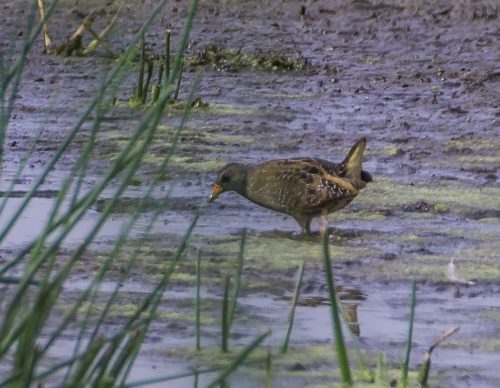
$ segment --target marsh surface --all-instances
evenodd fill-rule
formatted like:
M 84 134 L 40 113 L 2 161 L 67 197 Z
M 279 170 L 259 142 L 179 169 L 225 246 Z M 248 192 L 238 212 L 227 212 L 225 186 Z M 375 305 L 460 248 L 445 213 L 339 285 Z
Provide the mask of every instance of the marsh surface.
M 344 303 L 358 321 L 361 346 L 371 358 L 384 351 L 396 370 L 402 357 L 408 323 L 411 281 L 417 279 L 417 300 L 412 367 L 420 365 L 425 350 L 451 325 L 459 325 L 461 330 L 433 353 L 432 381 L 434 386 L 483 387 L 500 386 L 500 239 L 500 84 L 500 34 L 495 4 L 463 5 L 445 1 L 417 7 L 386 3 L 313 1 L 301 19 L 299 5 L 280 2 L 201 2 L 191 34 L 188 56 L 198 59 L 185 67 L 180 99 L 186 99 L 198 70 L 203 77 L 197 94 L 209 107 L 195 107 L 174 154 L 173 164 L 131 237 L 130 250 L 151 218 L 157 201 L 171 193 L 167 206 L 153 226 L 132 278 L 123 284 L 115 319 L 124 317 L 163 270 L 198 209 L 201 215 L 188 249 L 165 296 L 160 315 L 146 340 L 131 380 L 188 370 L 192 365 L 210 365 L 210 357 L 220 341 L 220 311 L 224 275 L 234 275 L 242 228 L 248 232 L 241 293 L 230 346 L 243 346 L 267 327 L 274 331 L 269 343 L 279 345 L 284 334 L 297 268 L 305 260 L 304 282 L 291 341 L 291 355 L 276 367 L 275 386 L 329 385 L 334 377 L 334 356 L 319 237 L 302 238 L 295 220 L 256 206 L 231 192 L 210 205 L 206 202 L 218 168 L 228 162 L 256 162 L 280 157 L 313 156 L 339 162 L 356 139 L 366 135 L 368 143 L 364 166 L 375 178 L 348 208 L 329 216 L 334 273 Z M 97 90 L 102 72 L 113 62 L 104 55 L 66 58 L 42 55 L 41 38 L 26 67 L 9 130 L 2 174 L 2 188 L 14 178 L 16 169 L 40 125 L 46 126 L 23 175 L 15 184 L 20 197 L 27 190 Z M 70 304 L 96 268 L 141 195 L 169 145 L 182 111 L 170 109 L 165 115 L 136 185 L 130 187 L 97 241 L 66 287 L 64 302 Z M 118 101 L 100 130 L 94 165 L 84 181 L 89 189 L 126 141 L 144 111 L 127 107 L 137 73 L 134 65 L 117 94 Z M 32 202 L 23 223 L 13 230 L 0 252 L 0 263 L 8 261 L 11 253 L 36 236 L 46 216 L 56 188 L 67 173 L 87 136 L 83 133 L 44 183 L 44 190 Z M 105 20 L 116 11 L 116 3 L 62 1 L 49 25 L 53 37 L 62 39 L 82 21 L 74 10 L 97 12 Z M 146 33 L 150 53 L 161 53 L 166 26 L 178 37 L 188 6 L 186 2 L 170 4 Z M 117 52 L 123 51 L 151 8 L 133 0 L 127 7 L 108 43 Z M 19 40 L 29 1 L 6 1 L 1 5 L 0 28 L 3 50 Z M 194 261 L 197 248 L 203 248 L 203 353 L 194 353 Z M 71 252 L 101 209 L 98 202 L 67 242 L 66 249 Z M 447 280 L 446 273 L 451 257 L 459 267 L 459 274 L 475 285 L 457 285 Z M 63 357 L 71 351 L 72 334 L 54 350 L 54 357 Z M 250 376 L 249 387 L 264 377 L 250 368 L 233 377 Z M 119 276 L 120 262 L 110 272 L 110 284 Z M 266 65 L 261 59 L 267 55 L 281 59 Z M 192 386 L 192 379 L 183 379 L 175 386 Z M 9 197 L 10 210 L 20 200 Z

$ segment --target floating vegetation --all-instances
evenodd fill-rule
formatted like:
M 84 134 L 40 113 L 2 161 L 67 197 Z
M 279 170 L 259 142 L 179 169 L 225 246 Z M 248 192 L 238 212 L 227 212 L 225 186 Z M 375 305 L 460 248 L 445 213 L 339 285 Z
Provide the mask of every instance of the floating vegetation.
M 266 71 L 302 71 L 307 69 L 310 63 L 302 54 L 296 54 L 268 52 L 243 53 L 239 50 L 226 49 L 215 45 L 206 48 L 196 54 L 186 58 L 186 63 L 190 66 L 206 66 L 211 65 L 214 70 L 221 71 L 236 72 L 248 69 L 252 69 Z

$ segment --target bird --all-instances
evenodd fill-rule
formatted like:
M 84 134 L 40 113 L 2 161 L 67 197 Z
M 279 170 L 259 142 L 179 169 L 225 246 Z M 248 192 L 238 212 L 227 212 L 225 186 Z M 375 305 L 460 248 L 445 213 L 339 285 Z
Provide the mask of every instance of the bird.
M 222 193 L 233 191 L 253 202 L 263 207 L 292 216 L 299 223 L 303 234 L 311 235 L 311 219 L 337 211 L 348 205 L 367 184 L 373 180 L 370 173 L 362 169 L 362 159 L 366 144 L 366 137 L 358 140 L 341 163 L 335 163 L 320 158 L 304 157 L 269 160 L 258 164 L 231 163 L 224 166 L 218 173 L 209 198 L 209 202 L 216 200 Z

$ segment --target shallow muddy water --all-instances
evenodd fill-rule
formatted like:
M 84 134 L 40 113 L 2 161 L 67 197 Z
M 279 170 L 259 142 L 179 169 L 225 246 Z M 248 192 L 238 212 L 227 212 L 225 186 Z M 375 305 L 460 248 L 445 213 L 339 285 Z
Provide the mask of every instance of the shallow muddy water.
M 280 2 L 226 2 L 202 1 L 190 37 L 188 56 L 195 56 L 211 45 L 251 56 L 282 54 L 298 62 L 306 58 L 305 68 L 286 70 L 209 63 L 205 65 L 187 65 L 180 97 L 186 99 L 198 70 L 203 76 L 197 95 L 210 106 L 194 108 L 175 152 L 171 168 L 137 223 L 129 242 L 131 251 L 154 214 L 156 201 L 172 195 L 149 233 L 140 261 L 129 280 L 123 282 L 114 317 L 119 322 L 158 278 L 198 210 L 201 214 L 186 254 L 176 271 L 132 375 L 130 381 L 188 371 L 195 366 L 207 367 L 219 361 L 220 315 L 224 276 L 234 275 L 241 231 L 246 227 L 247 237 L 241 292 L 230 345 L 240 349 L 268 327 L 274 332 L 266 343 L 277 348 L 283 339 L 298 265 L 305 260 L 305 274 L 290 345 L 290 353 L 276 364 L 272 386 L 330 386 L 336 379 L 329 310 L 319 235 L 303 238 L 294 219 L 259 207 L 230 192 L 210 204 L 206 201 L 218 169 L 228 162 L 255 162 L 282 157 L 313 156 L 340 162 L 356 139 L 366 135 L 368 143 L 363 166 L 375 180 L 345 209 L 328 217 L 334 276 L 363 350 L 373 366 L 377 355 L 385 352 L 392 367 L 397 370 L 404 353 L 409 313 L 411 281 L 417 280 L 417 301 L 411 365 L 416 370 L 429 346 L 452 324 L 461 328 L 432 354 L 431 386 L 484 387 L 500 386 L 500 240 L 500 87 L 498 7 L 494 2 L 473 3 L 441 2 L 416 6 L 398 2 L 311 2 L 301 19 L 299 5 Z M 14 183 L 17 193 L 0 219 L 4 223 L 99 87 L 100 73 L 112 63 L 101 54 L 86 58 L 41 55 L 41 39 L 27 66 L 9 129 L 0 189 L 5 191 L 40 125 L 48 123 L 21 178 Z M 170 144 L 183 110 L 171 108 L 165 115 L 136 186 L 129 187 L 94 245 L 68 283 L 59 313 L 82 291 L 146 189 Z M 136 71 L 127 76 L 117 94 L 118 102 L 102 125 L 93 164 L 84 181 L 85 190 L 90 189 L 133 132 L 144 111 L 127 107 L 136 77 Z M 83 132 L 42 185 L 45 191 L 34 197 L 22 220 L 1 247 L 0 264 L 7 262 L 15 250 L 32 240 L 43 225 L 52 200 L 87 136 Z M 50 29 L 54 36 L 65 37 L 80 21 L 74 9 L 111 15 L 118 5 L 111 1 L 105 5 L 67 1 L 60 3 Z M 131 1 L 108 44 L 117 52 L 123 51 L 152 7 Z M 187 9 L 187 2 L 176 2 L 147 30 L 148 51 L 161 54 L 164 28 L 171 27 L 177 37 Z M 202 353 L 194 353 L 194 260 L 197 248 L 203 248 Z M 7 1 L 0 17 L 0 34 L 15 37 L 27 2 Z M 103 205 L 112 195 L 112 189 L 97 202 L 64 246 L 70 252 L 101 213 Z M 235 386 L 261 386 L 265 371 L 259 367 L 244 367 L 231 379 Z M 460 275 L 474 285 L 456 285 L 445 274 L 452 257 Z M 70 353 L 75 334 L 69 333 L 66 342 L 56 346 L 50 356 L 63 359 Z M 122 263 L 115 263 L 101 298 L 112 292 Z M 192 377 L 169 383 L 181 387 L 194 385 Z M 213 374 L 199 376 L 202 386 Z

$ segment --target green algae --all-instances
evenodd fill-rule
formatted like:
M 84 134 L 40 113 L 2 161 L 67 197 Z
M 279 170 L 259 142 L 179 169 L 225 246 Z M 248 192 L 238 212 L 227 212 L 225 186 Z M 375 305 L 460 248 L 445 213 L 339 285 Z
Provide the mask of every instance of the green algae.
M 446 205 L 441 203 L 434 204 L 434 210 L 438 213 L 447 213 L 449 210 L 449 206 Z
M 388 146 L 383 150 L 383 154 L 390 157 L 394 157 L 402 155 L 403 151 L 398 147 L 395 145 L 392 144 Z
M 415 279 L 419 280 L 439 282 L 449 282 L 447 275 L 448 265 L 452 257 L 457 268 L 458 275 L 462 277 L 466 280 L 474 280 L 475 282 L 497 280 L 500 276 L 500 269 L 497 263 L 499 246 L 494 246 L 452 251 L 448 253 L 438 254 L 409 254 L 405 255 L 399 259 L 387 262 L 369 263 L 360 270 L 360 275 L 364 274 L 369 275 L 371 279 L 388 280 L 395 281 Z M 419 239 L 417 241 L 423 241 Z
M 333 213 L 328 216 L 328 220 L 331 224 L 333 220 L 334 221 L 355 220 L 378 221 L 382 221 L 387 220 L 388 216 L 382 212 L 378 210 L 374 209 L 362 209 L 354 211 L 351 211 L 347 209 L 342 211 Z
M 463 163 L 478 164 L 489 164 L 495 166 L 496 166 L 500 165 L 500 157 L 499 155 L 493 156 L 483 155 L 479 155 L 475 154 L 477 155 L 471 155 L 459 156 L 458 161 Z
M 183 156 L 172 156 L 171 161 L 172 161 L 171 165 L 192 171 L 211 171 L 218 170 L 226 164 L 226 161 L 218 158 L 208 159 L 200 161 L 195 158 L 191 157 Z M 149 158 L 147 162 L 160 165 L 161 158 L 156 159 L 153 157 Z
M 489 310 L 480 312 L 479 314 L 480 316 L 488 319 L 493 320 L 499 323 L 500 323 L 500 309 L 496 309 L 492 310 Z
M 123 304 L 115 303 L 109 309 L 106 315 L 107 319 L 124 319 L 132 317 L 140 307 L 141 303 L 133 304 L 135 303 L 127 303 Z M 177 311 L 158 310 L 155 315 L 156 319 L 166 320 L 170 322 L 176 321 L 180 321 L 188 323 L 193 323 L 196 318 L 194 313 L 192 310 L 181 312 L 177 308 Z M 90 307 L 91 311 L 91 315 L 96 315 L 100 313 L 104 310 L 105 306 L 104 304 L 98 304 L 94 303 L 91 307 L 87 302 L 79 310 L 80 313 L 85 313 Z M 202 316 L 203 324 L 209 325 L 213 325 L 217 324 L 217 319 L 205 313 Z M 72 306 L 67 306 L 68 311 Z M 148 311 L 142 314 L 147 315 Z
M 230 145 L 252 144 L 254 140 L 251 136 L 238 134 L 217 133 L 215 127 L 205 127 L 190 127 L 183 130 L 181 137 L 177 146 L 177 152 L 170 159 L 170 166 L 189 171 L 211 171 L 219 169 L 227 163 L 226 160 L 214 155 L 219 155 Z M 151 146 L 143 157 L 143 163 L 152 166 L 161 166 L 168 151 L 172 145 L 171 140 L 167 138 L 175 129 L 168 126 L 160 126 Z M 121 131 L 107 131 L 100 135 L 99 143 L 104 151 L 96 156 L 100 158 L 111 159 L 116 157 L 119 153 L 128 143 L 129 137 Z M 142 142 L 140 139 L 136 144 L 138 150 L 141 146 Z
M 304 386 L 313 387 L 331 387 L 340 384 L 337 361 L 332 344 L 312 345 L 305 347 L 293 347 L 286 354 L 274 352 L 267 348 L 258 348 L 247 358 L 247 362 L 244 368 L 240 368 L 236 374 L 238 378 L 253 381 L 258 385 L 266 376 L 266 371 L 262 366 L 270 350 L 271 351 L 272 363 L 272 374 L 273 378 L 279 377 L 281 382 L 292 378 L 295 384 L 300 381 Z M 219 348 L 203 347 L 199 351 L 183 348 L 172 348 L 162 351 L 163 355 L 180 359 L 196 359 L 199 366 L 217 367 L 223 368 L 234 359 L 234 355 L 239 353 L 243 348 L 239 346 L 230 348 L 228 353 L 221 352 Z M 372 381 L 372 374 L 367 374 L 355 369 L 354 380 L 356 387 L 370 387 L 374 388 L 387 386 L 388 381 Z M 389 381 L 396 381 L 401 374 L 398 366 L 386 366 L 384 372 Z M 414 371 L 409 371 L 410 382 L 416 382 L 418 373 Z M 354 352 L 351 353 L 352 358 L 356 359 Z M 374 358 L 370 363 L 375 364 Z
M 427 186 L 397 183 L 381 177 L 376 182 L 372 182 L 356 199 L 357 202 L 362 204 L 380 207 L 392 208 L 421 201 L 433 202 L 438 200 L 439 208 L 447 207 L 455 211 L 462 211 L 466 209 L 476 208 L 480 209 L 489 208 L 500 208 L 500 188 L 496 187 L 468 187 L 462 184 L 446 182 L 437 182 L 432 186 Z
M 219 46 L 213 45 L 206 48 L 194 55 L 186 57 L 186 63 L 190 66 L 204 66 L 211 65 L 215 70 L 222 71 L 239 72 L 239 71 L 251 69 L 263 71 L 298 71 L 305 70 L 308 66 L 308 60 L 302 56 L 276 52 L 267 52 L 243 53 L 239 50 L 227 49 Z
M 300 99 L 298 100 L 306 99 L 314 97 L 314 94 L 310 93 L 295 93 L 297 94 L 289 93 L 291 94 L 285 93 L 274 92 L 272 93 L 263 93 L 262 95 L 269 98 L 290 99 L 294 100 L 295 99 Z
M 479 150 L 500 150 L 500 143 L 495 141 L 494 139 L 483 140 L 481 139 L 462 139 L 458 140 L 451 140 L 446 143 L 446 148 L 453 150 L 466 150 L 470 149 Z
M 469 349 L 469 351 L 474 349 L 479 350 L 490 353 L 500 353 L 500 339 L 496 338 L 492 338 L 472 337 L 474 338 L 462 339 L 453 339 L 447 340 L 446 344 L 442 347 L 447 347 L 455 349 L 458 348 Z
M 374 64 L 382 60 L 382 57 L 380 56 L 370 56 L 366 55 L 368 56 L 364 56 L 357 58 L 357 62 L 359 63 L 366 64 Z
M 250 115 L 254 117 L 265 114 L 265 111 L 257 110 L 251 108 L 224 103 L 211 103 L 210 108 L 210 113 L 217 115 Z
M 277 236 L 252 235 L 247 238 L 247 248 L 245 256 L 245 264 L 257 268 L 277 270 L 287 270 L 296 269 L 304 259 L 306 262 L 306 267 L 321 265 L 321 245 L 319 241 L 296 240 Z M 336 243 L 330 243 L 330 248 L 333 261 L 334 260 L 348 261 L 354 259 L 359 259 L 365 257 L 371 257 L 376 249 L 354 246 L 347 246 Z M 218 249 L 214 251 L 214 243 L 207 250 L 213 254 L 226 252 L 230 252 L 229 256 L 236 254 L 236 248 L 233 240 L 221 241 L 216 245 Z

